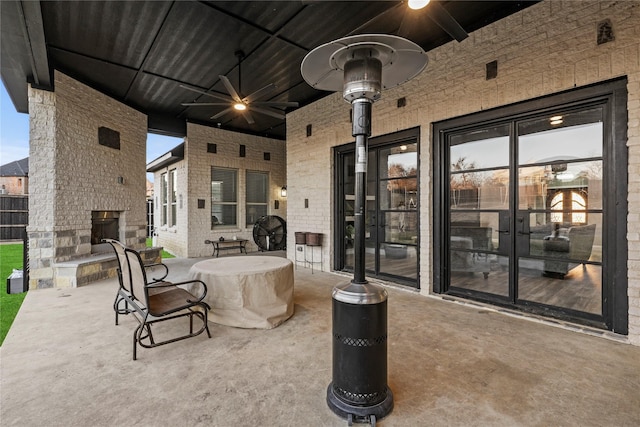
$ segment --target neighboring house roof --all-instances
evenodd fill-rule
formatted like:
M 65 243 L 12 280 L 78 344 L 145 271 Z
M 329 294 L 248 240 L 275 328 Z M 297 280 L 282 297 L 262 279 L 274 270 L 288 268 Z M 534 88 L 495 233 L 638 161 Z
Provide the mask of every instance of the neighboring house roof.
M 163 155 L 152 161 L 147 164 L 147 172 L 154 172 L 184 159 L 184 142 Z
M 23 159 L 11 162 L 0 166 L 0 176 L 5 177 L 27 177 L 29 172 L 29 157 Z

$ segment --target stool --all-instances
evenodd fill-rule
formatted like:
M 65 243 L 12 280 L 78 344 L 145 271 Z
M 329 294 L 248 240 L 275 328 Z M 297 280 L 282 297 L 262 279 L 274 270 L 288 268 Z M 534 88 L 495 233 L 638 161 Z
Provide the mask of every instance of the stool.
M 306 235 L 306 245 L 309 249 L 311 254 L 311 259 L 309 262 L 305 249 L 305 263 L 310 265 L 313 273 L 315 264 L 320 264 L 321 270 L 323 266 L 322 261 L 322 234 L 309 232 Z M 320 248 L 320 261 L 314 261 L 314 257 L 315 247 Z

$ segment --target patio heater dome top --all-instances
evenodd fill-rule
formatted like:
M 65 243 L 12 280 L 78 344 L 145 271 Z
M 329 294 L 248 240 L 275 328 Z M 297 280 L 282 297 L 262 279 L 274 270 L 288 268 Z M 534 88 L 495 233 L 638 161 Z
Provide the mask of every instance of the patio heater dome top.
M 369 83 L 366 88 L 362 88 L 362 97 L 374 100 L 378 98 L 380 89 L 388 89 L 402 84 L 416 76 L 426 67 L 428 60 L 426 53 L 422 48 L 413 42 L 398 36 L 379 34 L 365 34 L 345 37 L 319 46 L 306 55 L 301 64 L 301 72 L 303 77 L 308 84 L 318 90 L 335 91 L 343 90 L 346 101 L 351 101 L 357 97 L 355 88 L 347 86 L 357 80 L 365 80 Z M 375 88 L 369 87 L 372 82 Z

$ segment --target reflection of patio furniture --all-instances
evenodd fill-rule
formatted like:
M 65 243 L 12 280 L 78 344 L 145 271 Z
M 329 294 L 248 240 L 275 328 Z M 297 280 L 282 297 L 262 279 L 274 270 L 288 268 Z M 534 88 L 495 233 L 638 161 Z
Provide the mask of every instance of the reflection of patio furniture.
M 451 225 L 451 235 L 454 236 L 468 237 L 472 239 L 473 249 L 492 250 L 492 227 L 474 226 L 467 226 Z
M 398 244 L 385 244 L 384 247 L 386 258 L 393 259 L 403 259 L 407 257 L 407 246 Z
M 567 233 L 571 243 L 569 256 L 571 260 L 576 260 L 583 264 L 590 259 L 592 251 L 595 234 L 596 224 L 588 224 L 590 225 L 571 227 Z
M 568 264 L 566 261 L 567 255 L 570 249 L 570 242 L 568 237 L 557 235 L 544 236 L 543 243 L 543 251 L 544 255 L 562 259 L 565 261 L 547 260 L 544 261 L 544 266 L 543 275 L 550 277 L 563 278 L 568 270 Z
M 567 231 L 566 236 L 556 234 L 545 237 L 543 241 L 543 256 L 557 258 L 559 260 L 545 260 L 544 265 L 544 275 L 551 277 L 563 278 L 568 271 L 575 267 L 576 263 L 583 264 L 588 261 L 591 256 L 595 234 L 596 224 L 590 224 L 583 226 L 573 226 Z
M 482 272 L 485 279 L 488 278 L 490 270 L 490 263 L 486 259 L 485 254 L 481 254 L 459 250 L 460 249 L 467 250 L 472 249 L 474 243 L 472 237 L 451 236 L 450 245 L 450 252 L 451 272 L 468 272 L 473 273 L 478 272 Z

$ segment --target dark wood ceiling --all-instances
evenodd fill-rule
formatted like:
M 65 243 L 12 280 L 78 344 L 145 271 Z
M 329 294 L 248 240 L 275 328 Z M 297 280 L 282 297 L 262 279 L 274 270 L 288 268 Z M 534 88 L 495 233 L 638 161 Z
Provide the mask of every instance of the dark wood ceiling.
M 418 11 L 409 10 L 405 2 L 391 1 L 76 1 L 4 1 L 0 2 L 1 48 L 0 64 L 3 81 L 18 111 L 27 112 L 26 81 L 45 89 L 52 89 L 52 71 L 56 69 L 149 115 L 149 131 L 183 136 L 186 120 L 237 131 L 284 139 L 286 130 L 284 120 L 254 112 L 255 123 L 249 124 L 239 113 L 231 112 L 215 120 L 210 119 L 225 106 L 183 107 L 184 102 L 217 102 L 211 98 L 183 89 L 183 85 L 228 96 L 218 75 L 226 75 L 244 97 L 272 82 L 277 87 L 260 101 L 295 101 L 304 106 L 328 94 L 309 87 L 301 76 L 300 65 L 305 55 L 317 46 L 348 35 L 373 33 L 392 34 L 408 38 L 428 51 L 529 6 L 536 1 L 438 1 Z M 237 50 L 244 51 L 240 83 Z

